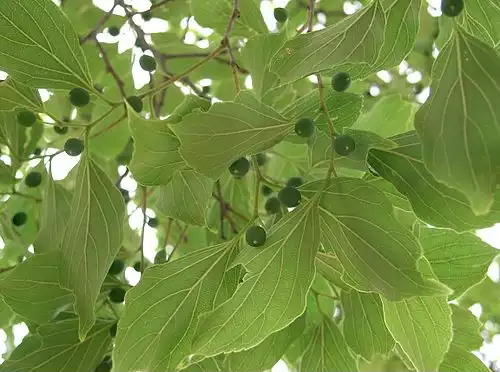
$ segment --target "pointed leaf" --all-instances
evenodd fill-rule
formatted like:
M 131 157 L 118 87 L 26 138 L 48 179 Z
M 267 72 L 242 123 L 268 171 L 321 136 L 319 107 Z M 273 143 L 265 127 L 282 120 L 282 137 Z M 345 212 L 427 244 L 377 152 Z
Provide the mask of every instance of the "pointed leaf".
M 16 0 L 3 0 L 0 4 L 0 27 L 3 31 L 0 37 L 0 64 L 13 78 L 22 83 L 39 88 L 70 89 L 76 86 L 93 90 L 92 81 L 86 61 L 77 36 L 68 19 L 51 0 L 27 0 L 20 2 Z
M 121 194 L 101 168 L 85 153 L 81 158 L 76 177 L 74 195 L 70 206 L 72 213 L 67 222 L 65 235 L 61 243 L 62 258 L 60 275 L 62 285 L 72 291 L 76 297 L 75 309 L 80 319 L 79 335 L 82 341 L 95 322 L 94 307 L 102 284 L 110 266 L 122 243 L 122 231 L 125 208 Z
M 16 170 L 24 153 L 24 147 L 26 140 L 26 128 L 17 122 L 16 112 L 0 112 L 0 142 L 8 146 L 10 153 L 13 158 L 13 166 Z
M 19 107 L 24 107 L 36 111 L 43 111 L 43 104 L 37 91 L 34 89 L 19 83 L 10 77 L 6 80 L 0 83 L 0 111 L 10 111 Z
M 464 10 L 460 18 L 460 24 L 471 34 L 481 39 L 492 47 L 500 46 L 500 5 L 494 0 L 467 0 Z
M 336 286 L 342 289 L 347 291 L 352 288 L 342 281 L 342 278 L 344 274 L 344 269 L 342 265 L 338 259 L 335 255 L 318 252 L 315 262 L 317 270 L 323 277 Z

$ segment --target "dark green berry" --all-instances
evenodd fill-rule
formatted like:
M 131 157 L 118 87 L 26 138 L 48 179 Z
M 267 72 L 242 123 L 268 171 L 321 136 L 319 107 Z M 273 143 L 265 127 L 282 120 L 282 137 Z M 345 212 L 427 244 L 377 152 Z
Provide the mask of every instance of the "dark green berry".
M 94 89 L 100 93 L 103 93 L 104 91 L 104 89 L 102 85 L 96 83 L 95 85 L 94 83 Z
M 64 150 L 68 155 L 73 156 L 77 156 L 81 154 L 84 149 L 84 143 L 81 139 L 75 138 L 70 138 L 65 142 L 64 146 Z
M 37 119 L 37 115 L 31 111 L 25 110 L 21 110 L 17 115 L 17 119 L 19 124 L 26 127 L 30 127 L 35 123 Z
M 206 94 L 210 93 L 211 89 L 211 87 L 209 86 L 204 86 L 202 87 L 202 91 L 205 95 Z
M 265 164 L 267 160 L 267 155 L 263 153 L 257 153 L 256 156 L 256 160 L 258 165 L 261 166 L 265 165 Z
M 266 235 L 266 231 L 260 226 L 251 226 L 246 232 L 245 237 L 247 244 L 253 247 L 259 247 L 263 245 L 264 245 L 267 236 Z
M 21 226 L 25 224 L 27 220 L 27 214 L 23 212 L 17 212 L 12 218 L 12 224 L 15 226 Z
M 119 190 L 121 193 L 124 200 L 125 204 L 129 202 L 131 198 L 130 197 L 128 190 L 127 190 L 120 188 Z
M 69 97 L 71 104 L 77 107 L 82 107 L 86 106 L 90 102 L 90 98 L 89 94 L 85 89 L 79 88 L 78 87 L 72 89 L 69 94 Z
M 274 15 L 275 20 L 279 23 L 283 23 L 287 21 L 288 15 L 287 11 L 285 8 L 277 7 L 279 8 L 275 8 L 273 13 Z
M 125 262 L 121 259 L 115 259 L 112 263 L 108 271 L 108 274 L 111 275 L 116 275 L 120 274 L 123 270 L 125 266 Z
M 141 270 L 141 263 L 142 262 L 138 261 L 134 263 L 133 267 L 136 272 L 140 272 Z
M 36 147 L 34 151 L 33 150 L 33 155 L 38 156 L 41 154 L 42 150 L 40 147 Z
M 109 332 L 111 337 L 115 337 L 117 332 L 117 324 L 115 324 L 117 323 L 113 324 L 110 328 Z
M 154 259 L 154 263 L 156 264 L 160 264 L 166 262 L 166 252 L 163 248 L 163 250 L 157 252 Z
M 69 128 L 66 126 L 60 126 L 56 125 L 55 127 L 54 125 L 54 130 L 57 134 L 62 135 L 66 134 L 67 133 Z
M 148 21 L 152 19 L 152 15 L 153 16 L 151 11 L 146 11 L 141 14 L 141 15 L 144 21 Z
M 40 172 L 36 171 L 32 171 L 27 175 L 24 182 L 27 187 L 33 188 L 37 187 L 41 184 L 42 180 L 42 176 Z
M 156 68 L 156 60 L 151 56 L 145 54 L 140 57 L 139 62 L 140 65 L 143 70 L 148 71 L 150 72 L 155 70 Z
M 95 368 L 94 372 L 110 372 L 112 368 L 112 364 L 111 360 L 104 360 Z
M 287 186 L 291 186 L 297 188 L 301 186 L 304 182 L 303 178 L 301 177 L 291 177 L 287 182 Z
M 278 196 L 279 199 L 282 204 L 289 208 L 296 207 L 301 201 L 301 195 L 300 191 L 296 188 L 291 186 L 287 186 L 285 187 L 279 191 Z
M 140 113 L 142 111 L 143 107 L 143 103 L 141 99 L 139 97 L 135 96 L 131 96 L 127 98 L 127 100 L 128 104 L 138 113 Z
M 159 223 L 159 220 L 156 218 L 149 218 L 147 222 L 148 226 L 153 227 L 151 228 L 155 228 L 158 227 Z
M 455 17 L 459 15 L 462 11 L 464 7 L 464 0 L 442 0 L 441 5 L 441 10 L 446 16 L 451 17 Z
M 340 135 L 336 137 L 335 138 L 333 142 L 334 148 L 334 149 L 337 154 L 342 156 L 346 156 L 353 152 L 354 151 L 356 147 L 354 138 L 348 135 Z
M 334 90 L 338 92 L 342 92 L 348 89 L 351 83 L 351 79 L 349 74 L 345 72 L 337 72 L 332 78 L 332 86 Z
M 413 89 L 414 93 L 418 95 L 419 94 L 423 91 L 424 87 L 422 83 L 418 82 L 420 83 L 416 83 L 413 87 Z
M 273 190 L 269 187 L 266 185 L 262 185 L 261 190 L 261 191 L 264 196 L 268 196 L 272 194 L 273 192 Z
M 279 199 L 275 197 L 272 197 L 268 199 L 265 204 L 265 208 L 268 214 L 275 214 L 279 212 L 281 208 L 281 203 Z
M 295 131 L 298 136 L 306 138 L 311 136 L 314 132 L 315 129 L 313 120 L 310 118 L 301 118 L 296 122 L 295 127 Z
M 108 33 L 112 36 L 118 36 L 120 32 L 120 31 L 119 27 L 115 26 L 110 26 L 108 29 Z
M 109 293 L 109 298 L 112 302 L 117 303 L 121 303 L 124 301 L 126 290 L 120 287 L 114 287 L 116 288 L 112 288 Z
M 244 157 L 241 157 L 230 165 L 229 170 L 232 175 L 237 178 L 240 178 L 245 176 L 248 172 L 250 168 L 250 164 L 248 160 Z

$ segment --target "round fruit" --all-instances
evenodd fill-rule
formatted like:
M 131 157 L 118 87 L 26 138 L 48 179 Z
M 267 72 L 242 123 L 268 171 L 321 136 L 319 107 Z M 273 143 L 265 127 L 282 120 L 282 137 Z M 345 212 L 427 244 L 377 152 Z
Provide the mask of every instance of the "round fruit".
M 152 12 L 150 11 L 146 11 L 141 14 L 141 15 L 144 21 L 148 21 L 152 19 Z
M 248 172 L 250 168 L 250 164 L 248 160 L 244 157 L 241 157 L 230 165 L 229 170 L 232 175 L 237 178 L 240 178 L 245 176 Z
M 133 267 L 135 271 L 140 272 L 141 270 L 141 263 L 142 262 L 138 261 L 134 263 Z
M 117 323 L 113 324 L 110 328 L 109 332 L 111 337 L 115 337 L 116 336 L 117 328 L 117 324 L 115 324 Z
M 147 223 L 150 227 L 154 228 L 158 227 L 159 223 L 159 220 L 156 218 L 149 218 Z
M 69 128 L 66 126 L 60 126 L 56 125 L 55 127 L 54 125 L 54 130 L 57 134 L 62 135 L 66 134 L 67 133 Z
M 211 89 L 211 87 L 209 86 L 204 86 L 202 87 L 202 91 L 205 95 L 206 94 L 210 93 Z
M 37 171 L 33 171 L 33 172 L 28 173 L 24 181 L 26 186 L 32 188 L 38 187 L 41 183 L 42 179 L 42 177 L 41 173 Z
M 108 33 L 112 36 L 118 36 L 120 32 L 120 29 L 116 26 L 110 26 L 108 29 Z
M 287 182 L 287 186 L 291 186 L 297 188 L 301 186 L 304 182 L 303 178 L 301 177 L 291 177 Z
M 253 247 L 259 247 L 263 245 L 264 245 L 267 236 L 266 235 L 266 231 L 260 226 L 251 226 L 246 232 L 245 238 L 248 245 L 252 246 Z
M 79 88 L 74 88 L 70 91 L 69 96 L 70 101 L 74 106 L 79 107 L 87 106 L 90 101 L 90 97 L 89 94 L 85 89 Z
M 348 155 L 356 149 L 354 137 L 353 139 L 350 135 L 340 135 L 334 138 L 334 148 L 336 153 L 342 156 L 346 156 Z
M 338 92 L 342 92 L 348 89 L 351 83 L 351 79 L 349 74 L 345 72 L 337 72 L 332 78 L 332 86 L 334 90 Z
M 301 118 L 296 122 L 295 127 L 295 131 L 298 136 L 306 138 L 311 136 L 314 132 L 315 129 L 313 120 L 310 118 Z
M 270 214 L 275 214 L 279 212 L 281 208 L 281 204 L 279 199 L 275 197 L 272 197 L 268 199 L 265 204 L 265 208 L 269 215 Z
M 154 263 L 156 264 L 160 264 L 166 262 L 166 252 L 163 248 L 163 250 L 157 252 L 154 259 Z
M 256 159 L 257 163 L 259 166 L 263 166 L 266 162 L 267 161 L 267 157 L 266 154 L 262 153 L 257 153 L 256 155 Z
M 125 203 L 128 203 L 130 200 L 130 196 L 128 190 L 127 190 L 120 188 L 119 190 L 121 193 L 123 197 Z
M 95 368 L 94 372 L 110 372 L 112 368 L 112 364 L 111 360 L 104 360 Z
M 64 150 L 68 155 L 73 156 L 77 156 L 81 154 L 84 149 L 84 144 L 82 140 L 77 138 L 70 138 L 65 142 L 64 146 Z
M 261 190 L 261 191 L 264 196 L 268 196 L 272 194 L 273 192 L 273 190 L 269 187 L 266 185 L 262 185 Z
M 108 274 L 111 275 L 116 275 L 120 274 L 123 270 L 125 266 L 125 264 L 123 260 L 121 259 L 115 259 L 111 265 L 108 271 Z
M 139 62 L 140 65 L 143 70 L 148 71 L 150 72 L 155 70 L 156 68 L 156 60 L 151 56 L 145 54 L 140 57 Z
M 20 124 L 26 127 L 30 127 L 35 123 L 37 119 L 37 115 L 34 113 L 30 111 L 26 110 L 21 110 L 17 115 L 17 119 L 19 123 Z
M 135 96 L 131 96 L 127 98 L 127 100 L 128 104 L 138 113 L 140 113 L 142 111 L 143 107 L 143 103 L 141 99 L 139 97 Z
M 120 287 L 114 287 L 116 288 L 112 288 L 109 293 L 109 300 L 115 303 L 121 303 L 124 301 L 125 293 L 126 293 L 125 289 L 124 289 Z
M 451 17 L 455 17 L 459 15 L 462 11 L 464 7 L 464 0 L 442 0 L 441 5 L 441 10 L 446 16 Z
M 17 212 L 12 218 L 12 224 L 15 226 L 21 226 L 25 224 L 27 220 L 27 217 L 26 213 L 22 212 Z
M 301 195 L 299 190 L 294 187 L 290 186 L 287 186 L 282 189 L 278 192 L 278 197 L 281 203 L 290 208 L 295 207 L 301 202 Z
M 42 150 L 40 147 L 38 147 L 33 151 L 33 155 L 38 156 L 41 154 Z
M 280 7 L 274 9 L 274 16 L 275 20 L 279 23 L 285 23 L 288 17 L 287 10 L 284 8 L 280 8 Z

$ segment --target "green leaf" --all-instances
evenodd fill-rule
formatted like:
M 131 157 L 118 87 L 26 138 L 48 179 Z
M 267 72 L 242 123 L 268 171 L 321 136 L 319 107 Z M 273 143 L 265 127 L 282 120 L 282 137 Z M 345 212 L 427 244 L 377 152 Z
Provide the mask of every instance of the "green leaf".
M 10 111 L 19 107 L 24 107 L 36 111 L 43 111 L 43 104 L 37 91 L 34 89 L 19 83 L 10 77 L 6 80 L 0 83 L 0 111 Z
M 398 300 L 417 295 L 446 295 L 451 291 L 440 283 L 430 279 L 424 279 L 417 269 L 417 263 L 422 255 L 421 247 L 411 232 L 407 230 L 394 218 L 392 206 L 383 193 L 363 180 L 347 178 L 337 178 L 330 181 L 330 185 L 324 190 L 320 206 L 320 214 L 323 246 L 332 248 L 345 270 L 343 280 L 349 285 L 362 292 L 377 292 L 392 300 Z M 322 189 L 324 182 L 319 181 L 302 186 L 304 196 L 310 197 Z
M 49 321 L 62 310 L 71 305 L 74 299 L 71 292 L 60 287 L 59 280 L 59 264 L 60 256 L 59 252 L 49 252 L 51 253 L 38 254 L 31 257 L 17 266 L 5 276 L 0 279 L 0 292 L 4 298 L 5 302 L 18 314 L 35 323 L 42 324 Z
M 114 369 L 125 371 L 136 370 L 159 371 L 175 371 L 180 362 L 191 353 L 191 345 L 199 315 L 214 308 L 215 298 L 224 280 L 224 274 L 233 258 L 233 254 L 238 248 L 234 242 L 229 242 L 196 251 L 173 261 L 160 265 L 155 265 L 147 269 L 137 286 L 128 291 L 124 316 L 119 321 L 115 347 L 113 353 Z
M 491 226 L 497 222 L 500 215 L 500 206 L 498 202 L 493 205 L 490 213 L 483 216 L 476 216 L 471 208 L 465 195 L 457 190 L 437 181 L 424 164 L 420 157 L 420 144 L 414 144 L 389 150 L 381 149 L 370 149 L 367 160 L 370 166 L 382 177 L 393 184 L 399 192 L 406 196 L 410 202 L 413 210 L 418 217 L 433 226 L 451 228 L 457 231 L 463 231 L 487 227 Z
M 202 316 L 193 347 L 196 355 L 210 356 L 225 352 L 239 351 L 256 346 L 271 334 L 282 329 L 303 313 L 306 305 L 306 295 L 315 275 L 314 260 L 319 242 L 319 228 L 318 211 L 314 201 L 303 205 L 281 219 L 269 232 L 265 246 L 258 249 L 247 246 L 235 260 L 235 264 L 242 264 L 248 271 L 233 297 L 208 314 Z
M 500 107 L 494 103 L 500 92 L 500 57 L 488 46 L 481 41 L 473 37 L 457 26 L 452 37 L 440 53 L 433 68 L 431 89 L 433 93 L 427 101 L 416 114 L 415 125 L 422 142 L 422 152 L 425 165 L 437 180 L 461 191 L 466 195 L 475 214 L 484 215 L 492 208 L 496 180 L 495 169 L 500 163 L 500 159 L 494 155 L 500 153 L 500 143 L 497 139 L 500 134 Z
M 476 284 L 485 278 L 488 269 L 494 257 L 498 254 L 498 250 L 494 249 L 484 242 L 473 233 L 464 233 L 460 234 L 450 230 L 422 228 L 420 230 L 420 241 L 423 247 L 425 256 L 431 265 L 434 272 L 439 280 L 454 290 L 453 298 L 457 298 L 469 288 Z
M 10 149 L 10 154 L 13 158 L 12 166 L 17 169 L 20 164 L 20 160 L 24 153 L 24 147 L 26 140 L 26 127 L 19 125 L 17 121 L 17 112 L 0 112 L 0 142 L 6 145 Z
M 301 316 L 288 326 L 281 330 L 270 335 L 262 342 L 253 348 L 236 353 L 232 353 L 226 356 L 224 367 L 224 371 L 245 372 L 249 372 L 270 370 L 280 359 L 290 344 L 303 333 L 305 324 L 304 322 L 305 318 Z
M 15 79 L 20 82 L 37 88 L 70 89 L 76 86 L 89 89 L 93 89 L 89 70 L 77 36 L 67 18 L 51 0 L 28 0 L 21 2 L 14 0 L 3 0 L 0 5 L 0 29 L 5 30 L 0 37 L 0 65 Z
M 467 0 L 464 10 L 460 17 L 459 21 L 466 31 L 493 47 L 500 45 L 500 5 L 494 0 Z
M 343 332 L 346 342 L 353 351 L 367 360 L 371 360 L 375 354 L 387 354 L 394 346 L 394 339 L 385 325 L 382 304 L 380 298 L 377 294 L 369 293 L 363 293 L 353 290 L 345 292 L 343 291 L 341 295 L 342 308 L 345 315 L 343 322 Z
M 65 233 L 65 229 L 68 220 L 71 214 L 71 207 L 72 193 L 56 182 L 49 175 L 46 185 L 41 207 L 40 218 L 40 227 L 35 242 L 33 243 L 36 253 L 41 253 L 56 250 L 58 250 Z
M 281 141 L 285 136 L 293 131 L 293 125 L 273 109 L 257 101 L 250 92 L 242 91 L 235 102 L 228 102 L 216 103 L 206 112 L 194 112 L 185 116 L 180 123 L 171 125 L 171 128 L 181 142 L 180 153 L 189 165 L 199 172 L 213 179 L 219 178 L 227 167 L 234 161 L 243 155 L 254 154 L 262 151 Z
M 189 365 L 188 367 L 181 370 L 183 372 L 223 372 L 226 371 L 222 369 L 222 364 L 223 360 L 219 360 L 222 358 L 213 357 L 211 358 L 207 358 Z
M 351 128 L 366 131 L 370 131 L 383 137 L 388 137 L 413 130 L 413 125 L 414 115 L 418 107 L 413 103 L 402 99 L 402 95 L 389 95 L 383 97 L 367 112 L 361 116 Z
M 443 360 L 445 354 L 448 350 L 452 337 L 452 312 L 445 297 L 415 297 L 398 302 L 393 302 L 381 297 L 383 305 L 385 322 L 392 335 L 414 366 L 417 371 L 427 372 L 436 371 Z
M 88 116 L 85 117 L 82 109 L 79 110 L 79 118 L 89 122 L 103 117 L 90 131 L 88 143 L 88 147 L 91 153 L 96 154 L 105 158 L 115 158 L 126 145 L 130 138 L 131 134 L 128 123 L 125 117 L 126 110 L 121 106 L 117 107 L 109 114 L 109 106 L 103 101 L 99 101 L 94 104 L 92 102 L 83 109 L 88 110 Z
M 86 340 L 80 343 L 78 336 L 78 320 L 74 318 L 41 325 L 35 334 L 27 336 L 22 342 L 12 353 L 9 359 L 0 366 L 0 372 L 40 372 L 49 371 L 60 372 L 93 371 L 103 358 L 112 342 L 109 330 L 113 323 L 100 321 L 91 329 Z
M 319 372 L 342 371 L 358 371 L 355 359 L 351 356 L 345 340 L 337 326 L 328 317 L 323 317 L 323 321 L 307 333 L 304 337 L 304 343 L 305 347 L 298 366 L 298 372 L 308 372 L 312 371 Z
M 16 183 L 16 179 L 14 175 L 13 169 L 2 161 L 0 161 L 0 184 L 14 184 Z
M 208 203 L 211 198 L 213 182 L 212 180 L 190 169 L 176 171 L 173 176 L 169 184 L 160 188 L 160 196 L 157 205 L 160 212 L 164 215 L 181 221 L 190 225 L 198 225 L 202 226 L 206 224 L 205 216 Z
M 75 309 L 80 319 L 79 336 L 83 340 L 95 322 L 95 316 L 94 309 L 100 288 L 111 264 L 117 253 L 122 243 L 122 231 L 125 208 L 121 194 L 99 166 L 85 154 L 81 158 L 76 177 L 73 198 L 70 206 L 71 214 L 66 225 L 66 231 L 61 246 L 62 255 L 61 270 L 61 282 L 63 286 L 71 290 L 75 296 Z
M 344 269 L 342 265 L 336 256 L 330 253 L 326 254 L 318 251 L 315 262 L 317 270 L 322 276 L 337 287 L 347 291 L 352 288 L 343 282 L 342 278 L 344 275 Z M 329 246 L 328 249 L 332 249 Z
M 214 29 L 221 35 L 226 31 L 232 12 L 232 0 L 216 0 L 209 2 L 202 0 L 193 0 L 190 2 L 191 8 L 191 13 L 200 25 Z M 257 33 L 267 33 L 268 31 L 261 14 L 258 0 L 247 0 L 239 3 L 239 10 L 240 16 L 237 18 L 231 31 L 231 35 L 247 36 L 251 36 Z

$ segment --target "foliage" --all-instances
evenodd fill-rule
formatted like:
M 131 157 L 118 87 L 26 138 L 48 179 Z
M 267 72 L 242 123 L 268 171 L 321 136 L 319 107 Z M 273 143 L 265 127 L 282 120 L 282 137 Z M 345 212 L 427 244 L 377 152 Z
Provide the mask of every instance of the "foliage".
M 474 234 L 500 222 L 500 106 L 495 104 L 500 92 L 500 8 L 494 0 L 444 0 L 442 16 L 432 17 L 424 0 L 365 0 L 351 16 L 344 12 L 344 1 L 290 0 L 283 9 L 259 0 L 156 0 L 140 5 L 118 0 L 105 11 L 88 0 L 1 0 L 0 5 L 0 70 L 7 76 L 0 84 L 0 254 L 0 325 L 7 336 L 7 349 L 0 371 L 265 371 L 283 359 L 291 371 L 485 371 L 489 370 L 473 353 L 500 331 L 500 285 L 486 275 L 498 252 Z M 30 333 L 14 346 L 13 326 L 24 321 Z M 76 166 L 60 178 L 62 158 Z M 467 309 L 478 302 L 484 310 L 478 319 Z M 131 271 L 141 279 L 130 285 Z M 169 21 L 164 30 L 154 26 Z

